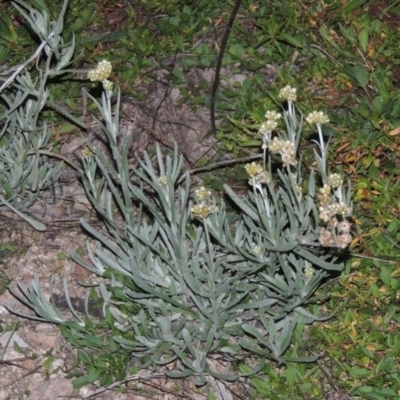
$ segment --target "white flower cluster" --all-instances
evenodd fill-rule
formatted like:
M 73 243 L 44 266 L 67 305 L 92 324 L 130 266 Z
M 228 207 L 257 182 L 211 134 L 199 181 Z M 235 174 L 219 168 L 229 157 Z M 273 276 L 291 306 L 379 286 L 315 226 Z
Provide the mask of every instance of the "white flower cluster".
M 270 174 L 264 170 L 262 166 L 257 163 L 253 162 L 250 164 L 246 164 L 245 168 L 247 173 L 250 177 L 249 181 L 248 182 L 250 186 L 252 186 L 256 184 L 266 184 L 270 183 L 271 179 Z
M 94 154 L 92 150 L 88 147 L 85 147 L 81 152 L 82 156 L 85 157 L 90 157 L 94 156 Z
M 272 141 L 269 143 L 268 147 L 270 151 L 272 154 L 276 154 L 279 153 L 283 145 L 284 141 L 278 138 L 279 137 L 274 137 Z
M 279 119 L 281 119 L 281 114 L 276 112 L 277 111 L 267 111 L 265 115 L 266 120 L 264 121 L 259 130 L 259 134 L 263 135 L 263 136 L 267 134 L 271 131 L 277 128 Z
M 289 167 L 289 165 L 296 166 L 297 164 L 295 146 L 292 142 L 288 141 L 284 141 L 284 142 L 281 148 L 280 152 L 283 163 L 285 167 Z
M 323 188 L 321 188 L 319 189 L 319 193 L 317 196 L 317 198 L 321 205 L 327 205 L 331 203 L 332 202 L 331 193 L 331 186 L 327 184 L 324 184 Z
M 295 102 L 297 98 L 297 89 L 292 87 L 288 85 L 281 89 L 279 93 L 279 98 L 283 99 L 288 101 Z
M 304 270 L 304 276 L 309 279 L 310 279 L 314 276 L 315 272 L 315 269 L 310 265 L 308 265 Z
M 263 166 L 262 168 L 261 164 L 254 162 L 245 165 L 245 168 L 248 175 L 252 178 L 256 176 L 263 171 Z
M 320 204 L 319 211 L 319 217 L 326 225 L 326 227 L 321 227 L 319 235 L 319 241 L 323 247 L 331 247 L 346 248 L 351 242 L 352 238 L 350 233 L 351 223 L 346 218 L 352 215 L 351 207 L 347 206 L 344 202 L 336 202 L 334 196 L 331 195 L 332 191 L 332 188 L 336 188 L 343 184 L 343 179 L 339 174 L 335 173 L 328 176 L 327 182 L 319 191 L 317 198 Z
M 273 130 L 277 128 L 278 124 L 276 121 L 272 120 L 267 120 L 263 122 L 259 130 L 259 134 L 264 135 Z
M 160 186 L 164 186 L 164 187 L 168 185 L 168 180 L 167 176 L 164 175 L 158 178 L 158 183 Z
M 333 189 L 337 188 L 343 184 L 343 180 L 341 176 L 337 173 L 332 173 L 334 174 L 329 175 L 327 181 L 329 186 L 330 185 Z
M 102 81 L 104 90 L 108 91 L 112 91 L 113 86 L 113 82 L 112 82 L 107 79 L 106 79 Z
M 280 119 L 281 119 L 282 115 L 274 110 L 272 111 L 266 111 L 266 112 L 265 116 L 266 120 L 276 121 Z
M 321 188 L 319 190 L 319 194 L 316 196 L 320 204 L 319 211 L 319 217 L 324 223 L 328 223 L 334 215 L 340 215 L 344 217 L 350 216 L 352 212 L 351 208 L 347 206 L 344 202 L 337 203 L 331 195 L 332 187 L 335 188 L 341 185 L 344 182 L 339 174 L 331 174 L 328 178 L 328 182 L 331 184 L 326 184 Z
M 310 124 L 314 124 L 318 125 L 329 123 L 329 119 L 327 115 L 324 112 L 320 111 L 314 111 L 310 113 L 309 113 L 305 120 Z
M 206 200 L 210 198 L 213 193 L 202 186 L 199 189 L 195 190 L 195 194 L 198 200 L 199 200 L 199 204 L 194 205 L 191 209 L 191 218 L 206 218 L 212 213 L 216 212 L 219 208 L 213 204 L 209 204 Z
M 103 61 L 99 62 L 95 69 L 89 70 L 88 73 L 88 79 L 93 82 L 96 81 L 101 81 L 101 82 L 107 79 L 110 75 L 112 71 L 112 63 L 106 60 L 101 60 Z
M 205 199 L 211 196 L 212 192 L 209 190 L 208 190 L 203 186 L 199 187 L 201 188 L 195 190 L 195 194 L 197 198 L 200 202 L 204 201 Z
M 214 205 L 198 204 L 191 207 L 191 218 L 206 218 L 211 214 L 217 211 L 219 209 Z
M 248 183 L 252 186 L 255 184 L 268 184 L 271 182 L 271 178 L 269 173 L 265 171 L 261 171 L 260 173 L 253 177 L 249 179 Z
M 348 220 L 343 220 L 339 222 L 337 218 L 333 217 L 330 221 L 329 227 L 324 227 L 320 228 L 319 241 L 323 247 L 336 247 L 344 249 L 351 243 L 352 239 L 350 232 L 352 224 Z
M 276 137 L 275 136 L 268 146 L 269 149 L 272 154 L 280 153 L 284 166 L 287 167 L 290 165 L 295 166 L 297 165 L 295 146 L 292 142 L 283 140 Z
M 324 204 L 319 207 L 319 217 L 323 222 L 328 223 L 331 219 L 333 217 L 336 215 L 340 215 L 344 217 L 352 216 L 351 215 L 352 211 L 350 207 L 348 207 L 344 202 L 336 203 L 332 202 L 328 204 Z

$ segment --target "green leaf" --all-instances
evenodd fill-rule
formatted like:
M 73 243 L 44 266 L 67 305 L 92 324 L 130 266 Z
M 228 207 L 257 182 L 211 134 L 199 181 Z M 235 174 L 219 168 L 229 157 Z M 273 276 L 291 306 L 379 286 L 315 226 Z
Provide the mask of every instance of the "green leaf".
M 296 383 L 299 372 L 293 365 L 289 364 L 286 369 L 285 376 L 286 374 L 286 379 L 290 386 L 294 386 L 295 382 Z
M 354 367 L 349 370 L 349 374 L 354 378 L 366 378 L 370 376 L 371 375 L 371 371 L 365 368 L 355 367 Z
M 189 370 L 181 371 L 172 371 L 165 369 L 164 371 L 165 375 L 169 377 L 174 379 L 185 378 L 193 375 L 194 372 L 188 369 Z
M 365 89 L 367 86 L 369 82 L 369 76 L 367 71 L 365 67 L 361 64 L 356 64 L 354 68 L 354 74 L 356 78 L 358 83 L 361 87 Z
M 181 81 L 184 81 L 185 80 L 185 76 L 181 70 L 181 69 L 174 67 L 172 70 L 172 74 Z
M 0 64 L 4 64 L 9 58 L 10 57 L 9 50 L 7 47 L 1 44 L 0 45 Z
M 7 243 L 0 245 L 0 252 L 14 252 L 15 250 L 15 246 L 14 246 L 10 244 L 5 244 Z
M 217 396 L 213 393 L 214 392 L 208 391 L 207 398 L 207 400 L 217 400 Z
M 393 390 L 389 388 L 385 388 L 381 389 L 370 386 L 361 386 L 351 393 L 354 395 L 359 396 L 361 395 L 364 398 L 370 400 L 394 399 L 398 398 L 398 394 Z
M 300 248 L 297 248 L 293 249 L 294 252 L 305 259 L 318 266 L 324 269 L 334 271 L 341 271 L 343 268 L 343 263 L 331 263 L 327 262 L 320 257 L 318 257 L 314 254 L 309 251 L 304 247 Z
M 78 349 L 77 354 L 77 359 L 86 364 L 88 364 L 92 361 L 91 360 L 89 356 L 86 352 L 87 351 L 81 350 L 83 349 Z
M 244 50 L 243 46 L 238 43 L 234 43 L 229 49 L 229 53 L 234 56 L 238 58 L 238 59 L 242 59 L 242 56 L 244 52 Z
M 10 209 L 27 222 L 34 228 L 39 231 L 44 231 L 46 230 L 46 226 L 44 224 L 21 212 L 11 205 L 8 201 L 4 199 L 4 197 L 0 195 L 0 202 L 1 202 Z
M 259 347 L 252 342 L 249 341 L 245 339 L 240 339 L 239 342 L 240 346 L 241 346 L 245 349 L 250 351 L 255 354 L 268 358 L 271 354 L 272 353 L 268 350 L 263 349 Z
M 64 261 L 68 259 L 68 256 L 64 253 L 62 252 L 57 254 L 57 259 L 60 261 Z
M 352 12 L 363 5 L 363 4 L 367 3 L 368 0 L 353 0 L 346 4 L 342 11 L 344 16 L 345 15 L 349 14 Z
M 176 45 L 178 49 L 181 53 L 184 53 L 185 49 L 184 43 L 183 39 L 181 35 L 174 35 L 174 40 Z
M 99 369 L 94 369 L 92 368 L 90 372 L 86 375 L 86 379 L 88 383 L 92 383 L 98 380 L 101 375 L 103 372 L 103 370 Z
M 55 356 L 53 355 L 51 355 L 43 362 L 43 366 L 45 370 L 49 373 L 50 371 L 51 366 L 54 360 L 55 360 Z
M 244 200 L 237 195 L 228 185 L 224 184 L 224 188 L 226 192 L 229 196 L 243 212 L 244 212 L 254 221 L 259 221 L 259 218 L 253 207 L 252 207 Z
M 43 11 L 43 10 L 49 13 L 49 9 L 47 7 L 46 2 L 45 4 L 44 0 L 31 0 L 32 5 L 38 9 L 38 10 Z
M 251 380 L 252 383 L 258 392 L 266 398 L 271 398 L 271 390 L 271 385 L 269 381 L 270 380 L 264 379 L 266 380 L 262 379 L 256 378 Z
M 362 28 L 358 36 L 360 47 L 364 53 L 366 53 L 368 48 L 369 34 L 367 29 L 366 28 Z
M 302 307 L 296 307 L 294 311 L 297 312 L 303 316 L 310 319 L 309 320 L 307 323 L 310 323 L 316 321 L 325 321 L 331 318 L 335 314 L 333 313 L 324 317 L 318 317 L 309 311 Z
M 379 273 L 380 278 L 387 287 L 390 287 L 391 285 L 391 274 L 388 268 L 383 266 L 384 267 L 381 267 L 380 275 Z
M 318 355 L 314 355 L 316 356 L 300 356 L 296 357 L 290 356 L 286 356 L 282 357 L 286 362 L 305 363 L 312 363 L 316 361 L 320 356 Z
M 88 381 L 86 376 L 82 376 L 77 378 L 72 381 L 72 384 L 75 390 L 77 390 L 91 382 Z
M 259 361 L 259 365 L 254 368 L 249 367 L 251 366 L 241 364 L 239 367 L 239 368 L 241 372 L 241 376 L 246 377 L 252 376 L 257 374 L 263 369 L 265 365 L 265 361 L 264 359 L 260 359 Z
M 198 60 L 194 58 L 184 57 L 186 58 L 182 58 L 181 62 L 183 67 L 190 67 L 197 66 L 198 64 Z
M 92 335 L 86 335 L 84 339 L 88 347 L 100 348 L 104 347 L 103 339 L 101 337 Z
M 236 380 L 237 379 L 237 375 L 235 374 L 229 374 L 227 373 L 225 374 L 214 371 L 208 368 L 206 368 L 206 372 L 210 374 L 212 376 L 218 379 L 227 381 L 232 382 Z
M 21 354 L 25 354 L 24 350 L 18 345 L 17 341 L 14 340 L 13 344 L 13 348 L 16 352 Z
M 299 48 L 303 48 L 305 45 L 300 38 L 301 37 L 296 37 L 292 34 L 281 32 L 277 37 L 278 40 L 285 42 L 295 47 Z
M 231 308 L 232 311 L 235 310 L 257 309 L 259 308 L 266 307 L 270 306 L 276 303 L 279 300 L 273 299 L 265 299 L 256 302 L 252 302 L 240 304 Z
M 138 343 L 131 340 L 126 339 L 122 337 L 116 336 L 114 336 L 113 339 L 117 343 L 121 345 L 124 348 L 128 349 L 132 351 L 136 350 Z

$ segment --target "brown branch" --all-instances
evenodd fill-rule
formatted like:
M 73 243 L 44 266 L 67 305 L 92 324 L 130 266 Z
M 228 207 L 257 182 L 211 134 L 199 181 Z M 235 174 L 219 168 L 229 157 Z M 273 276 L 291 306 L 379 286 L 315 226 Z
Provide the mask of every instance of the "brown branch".
M 215 111 L 216 93 L 218 89 L 221 69 L 223 57 L 229 36 L 235 19 L 241 4 L 241 0 L 236 0 L 235 4 L 232 10 L 230 18 L 228 24 L 221 42 L 221 44 L 218 56 L 215 74 L 214 80 L 212 88 L 210 102 L 211 124 L 212 128 L 212 132 L 216 133 Z

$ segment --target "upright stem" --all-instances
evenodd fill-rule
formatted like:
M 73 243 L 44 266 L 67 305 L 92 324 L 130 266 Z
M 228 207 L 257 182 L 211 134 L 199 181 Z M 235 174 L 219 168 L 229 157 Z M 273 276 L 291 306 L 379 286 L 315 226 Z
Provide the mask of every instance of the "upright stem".
M 324 170 L 320 172 L 325 176 L 327 175 L 326 169 L 327 165 L 327 146 L 325 146 L 322 130 L 321 125 L 319 122 L 318 124 L 316 124 L 319 137 L 319 145 L 321 154 L 322 164 L 320 167 Z

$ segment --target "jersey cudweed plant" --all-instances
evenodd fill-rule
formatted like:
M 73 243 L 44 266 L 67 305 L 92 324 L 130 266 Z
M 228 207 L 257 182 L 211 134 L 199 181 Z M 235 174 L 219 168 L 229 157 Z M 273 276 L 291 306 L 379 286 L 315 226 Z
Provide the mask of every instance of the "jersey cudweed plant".
M 45 231 L 46 227 L 42 223 L 29 216 L 28 210 L 38 198 L 52 203 L 59 194 L 60 189 L 57 183 L 61 172 L 62 163 L 51 162 L 48 156 L 51 150 L 50 140 L 51 136 L 51 130 L 43 116 L 43 111 L 46 106 L 60 111 L 49 89 L 49 83 L 56 77 L 69 72 L 79 71 L 65 69 L 72 61 L 74 50 L 74 39 L 69 43 L 64 43 L 62 36 L 63 20 L 67 5 L 67 0 L 63 5 L 57 21 L 49 21 L 46 11 L 37 11 L 21 0 L 15 0 L 14 4 L 29 25 L 35 37 L 40 43 L 34 54 L 25 62 L 2 73 L 0 77 L 0 96 L 2 104 L 0 111 L 1 128 L 0 137 L 0 204 L 9 208 L 32 225 L 36 229 Z M 64 111 L 65 115 L 83 128 L 83 122 Z
M 74 253 L 74 260 L 97 276 L 98 291 L 92 296 L 101 298 L 104 320 L 92 313 L 88 294 L 85 299 L 86 317 L 75 311 L 64 284 L 65 293 L 74 321 L 60 313 L 54 305 L 47 301 L 36 278 L 25 289 L 21 284 L 13 293 L 34 311 L 40 320 L 60 324 L 64 335 L 76 346 L 87 342 L 87 349 L 77 353 L 88 368 L 75 386 L 99 380 L 100 386 L 123 380 L 127 365 L 111 364 L 98 356 L 90 358 L 94 350 L 117 355 L 119 360 L 136 368 L 160 371 L 173 378 L 193 377 L 197 386 L 205 385 L 210 378 L 233 381 L 239 374 L 228 366 L 236 361 L 249 366 L 244 376 L 258 373 L 269 359 L 283 365 L 287 361 L 311 362 L 317 357 L 290 353 L 289 348 L 296 327 L 326 318 L 312 314 L 307 306 L 316 290 L 332 271 L 340 271 L 343 267 L 334 248 L 345 249 L 351 240 L 351 209 L 350 188 L 344 186 L 344 177 L 328 170 L 328 142 L 323 135 L 322 126 L 330 121 L 323 112 L 312 112 L 305 120 L 317 130 L 314 170 L 307 174 L 302 170 L 298 152 L 303 120 L 295 110 L 296 89 L 286 86 L 278 96 L 288 104 L 282 112 L 268 111 L 258 133 L 262 139 L 263 161 L 245 166 L 249 179 L 249 193 L 241 197 L 225 184 L 225 191 L 233 209 L 228 212 L 225 203 L 204 186 L 191 191 L 189 174 L 182 171 L 182 158 L 177 151 L 164 157 L 160 148 L 156 146 L 154 156 L 145 153 L 139 168 L 133 169 L 128 162 L 128 151 L 133 135 L 119 136 L 120 92 L 116 90 L 116 106 L 112 108 L 113 86 L 110 77 L 113 66 L 104 59 L 88 75 L 88 80 L 101 82 L 104 88 L 101 103 L 92 98 L 101 115 L 99 123 L 108 139 L 112 160 L 91 147 L 83 150 L 81 177 L 88 197 L 105 225 L 105 229 L 97 229 L 82 219 L 82 227 L 95 239 L 86 246 L 89 263 Z M 49 129 L 39 116 L 45 104 L 58 108 L 45 86 L 48 79 L 66 72 L 63 68 L 71 62 L 74 46 L 61 46 L 62 16 L 65 11 L 65 2 L 59 19 L 49 27 L 46 13 L 37 11 L 17 0 L 20 10 L 42 42 L 35 54 L 37 74 L 34 78 L 22 64 L 4 81 L 1 90 L 12 84 L 16 89 L 1 93 L 6 108 L 2 133 L 5 145 L 0 148 L 0 167 L 8 182 L 2 182 L 4 193 L 0 194 L 0 203 L 18 211 L 29 206 L 38 195 L 56 183 L 59 171 L 48 163 L 45 149 L 49 140 Z M 103 331 L 103 335 L 95 336 L 97 327 Z M 35 227 L 35 221 L 24 215 Z
M 82 227 L 95 238 L 86 246 L 90 264 L 74 254 L 75 260 L 100 278 L 99 291 L 103 300 L 103 313 L 113 332 L 112 341 L 103 344 L 125 351 L 138 369 L 162 370 L 168 377 L 179 378 L 193 376 L 197 385 L 204 385 L 209 377 L 231 381 L 239 375 L 228 368 L 229 362 L 238 361 L 249 364 L 248 376 L 259 372 L 269 359 L 283 365 L 287 361 L 309 362 L 315 360 L 314 356 L 287 354 L 296 326 L 328 318 L 313 315 L 306 306 L 321 283 L 333 271 L 340 271 L 343 267 L 334 248 L 344 249 L 351 242 L 349 218 L 351 213 L 350 187 L 345 188 L 343 177 L 337 173 L 330 173 L 327 166 L 328 142 L 323 135 L 322 126 L 330 121 L 323 112 L 312 112 L 305 120 L 318 130 L 315 167 L 306 177 L 302 170 L 298 150 L 303 121 L 295 111 L 296 89 L 287 87 L 281 90 L 280 98 L 287 103 L 287 109 L 279 113 L 268 110 L 258 133 L 262 136 L 263 162 L 247 164 L 246 169 L 249 176 L 249 194 L 241 197 L 225 184 L 225 190 L 236 211 L 228 212 L 224 201 L 216 199 L 212 192 L 203 187 L 191 191 L 189 173 L 182 175 L 182 157 L 176 153 L 164 157 L 158 145 L 153 157 L 146 153 L 138 169 L 132 170 L 128 163 L 129 137 L 118 138 L 120 94 L 117 90 L 116 112 L 112 112 L 112 84 L 108 80 L 112 66 L 104 60 L 89 75 L 90 79 L 102 81 L 105 90 L 100 104 L 93 98 L 102 116 L 101 125 L 108 138 L 113 160 L 108 159 L 94 149 L 86 149 L 82 155 L 83 171 L 82 180 L 89 198 L 105 225 L 106 233 L 95 228 L 82 219 Z M 59 313 L 44 297 L 35 279 L 26 289 L 20 286 L 24 301 L 36 312 L 40 319 L 60 324 L 77 336 L 82 336 L 86 326 L 98 323 L 90 313 L 86 297 L 86 321 L 69 305 L 77 321 L 73 323 Z M 279 155 L 281 162 L 277 169 L 272 169 L 272 155 Z

